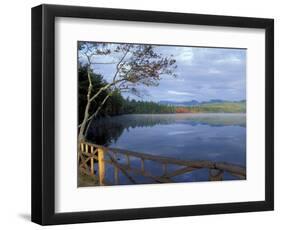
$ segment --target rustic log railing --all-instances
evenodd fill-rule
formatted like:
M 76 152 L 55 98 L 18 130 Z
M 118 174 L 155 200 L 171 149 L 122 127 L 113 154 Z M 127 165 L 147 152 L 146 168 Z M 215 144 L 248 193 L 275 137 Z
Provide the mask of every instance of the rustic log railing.
M 193 161 L 181 160 L 168 157 L 158 156 L 142 153 L 114 148 L 106 147 L 87 142 L 82 142 L 79 147 L 79 168 L 81 173 L 92 177 L 97 181 L 97 185 L 108 185 L 119 184 L 119 175 L 120 171 L 132 184 L 137 184 L 137 181 L 133 178 L 131 174 L 136 174 L 153 180 L 158 183 L 168 183 L 173 182 L 173 177 L 183 174 L 192 172 L 196 170 L 205 168 L 209 170 L 209 181 L 216 181 L 223 180 L 224 171 L 240 179 L 246 179 L 246 171 L 244 167 L 223 162 L 199 161 Z M 152 161 L 162 165 L 162 175 L 154 175 L 145 168 L 145 161 Z M 105 178 L 106 164 L 111 164 L 114 168 L 114 178 L 112 182 Z M 139 167 L 131 165 L 131 158 L 138 159 L 140 163 Z M 168 170 L 168 165 L 173 165 L 180 166 L 180 168 L 175 170 Z M 122 156 L 125 162 L 118 162 L 120 156 Z

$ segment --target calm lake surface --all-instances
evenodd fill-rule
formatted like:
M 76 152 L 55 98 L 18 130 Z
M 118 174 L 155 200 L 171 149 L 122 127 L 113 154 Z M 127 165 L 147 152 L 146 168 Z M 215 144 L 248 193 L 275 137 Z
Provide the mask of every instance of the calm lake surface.
M 158 115 L 143 114 L 141 115 L 125 115 L 108 118 L 104 118 L 91 124 L 88 139 L 97 144 L 144 153 L 187 160 L 208 160 L 216 162 L 224 162 L 246 166 L 246 114 L 164 114 Z M 208 174 L 207 170 L 203 169 L 176 177 L 175 182 L 192 181 L 203 181 L 208 179 Z M 160 174 L 162 168 L 149 161 L 145 163 L 145 167 L 150 169 L 153 174 Z M 113 170 L 108 166 L 106 173 L 108 178 L 112 176 Z M 127 184 L 126 178 L 120 174 L 120 184 Z M 141 183 L 150 183 L 152 182 L 140 177 L 138 178 Z M 225 173 L 224 180 L 236 179 Z M 125 160 L 120 157 L 119 161 Z

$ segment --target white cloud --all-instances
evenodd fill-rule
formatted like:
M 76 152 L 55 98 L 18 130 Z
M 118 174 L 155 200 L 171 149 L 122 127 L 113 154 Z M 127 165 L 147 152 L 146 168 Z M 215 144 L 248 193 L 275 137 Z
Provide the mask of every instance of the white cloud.
M 235 56 L 231 56 L 221 59 L 216 60 L 215 62 L 219 64 L 228 64 L 226 63 L 235 64 L 240 64 L 242 60 Z
M 219 74 L 222 72 L 220 70 L 214 69 L 212 68 L 208 70 L 208 73 L 211 74 Z
M 177 52 L 176 51 L 177 55 L 175 57 L 177 61 L 181 61 L 187 63 L 185 64 L 190 64 L 192 61 L 194 56 L 193 51 L 193 49 L 192 48 L 184 47 L 178 47 L 176 48 Z
M 184 91 L 180 91 L 168 90 L 168 94 L 177 95 L 181 95 L 192 96 L 195 94 L 191 93 Z

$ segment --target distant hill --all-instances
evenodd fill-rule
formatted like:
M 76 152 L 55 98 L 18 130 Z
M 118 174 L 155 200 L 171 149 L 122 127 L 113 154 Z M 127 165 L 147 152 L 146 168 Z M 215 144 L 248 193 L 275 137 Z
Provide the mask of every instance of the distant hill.
M 180 102 L 172 101 L 168 101 L 162 100 L 164 101 L 159 101 L 158 104 L 165 105 L 181 106 L 189 106 L 196 105 L 200 104 L 200 102 L 196 100 L 186 101 Z
M 236 101 L 232 101 L 217 99 L 212 99 L 208 101 L 204 101 L 200 102 L 196 100 L 184 101 L 180 102 L 174 101 L 163 100 L 158 102 L 158 104 L 165 105 L 180 106 L 178 107 L 187 106 L 197 106 L 209 104 L 213 104 L 230 103 L 245 103 L 245 100 Z

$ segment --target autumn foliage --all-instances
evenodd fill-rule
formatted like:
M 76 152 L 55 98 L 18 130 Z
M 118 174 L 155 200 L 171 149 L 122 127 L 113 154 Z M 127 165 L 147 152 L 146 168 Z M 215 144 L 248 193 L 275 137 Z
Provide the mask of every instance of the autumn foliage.
M 177 107 L 176 109 L 176 113 L 188 113 L 191 111 L 187 108 Z

